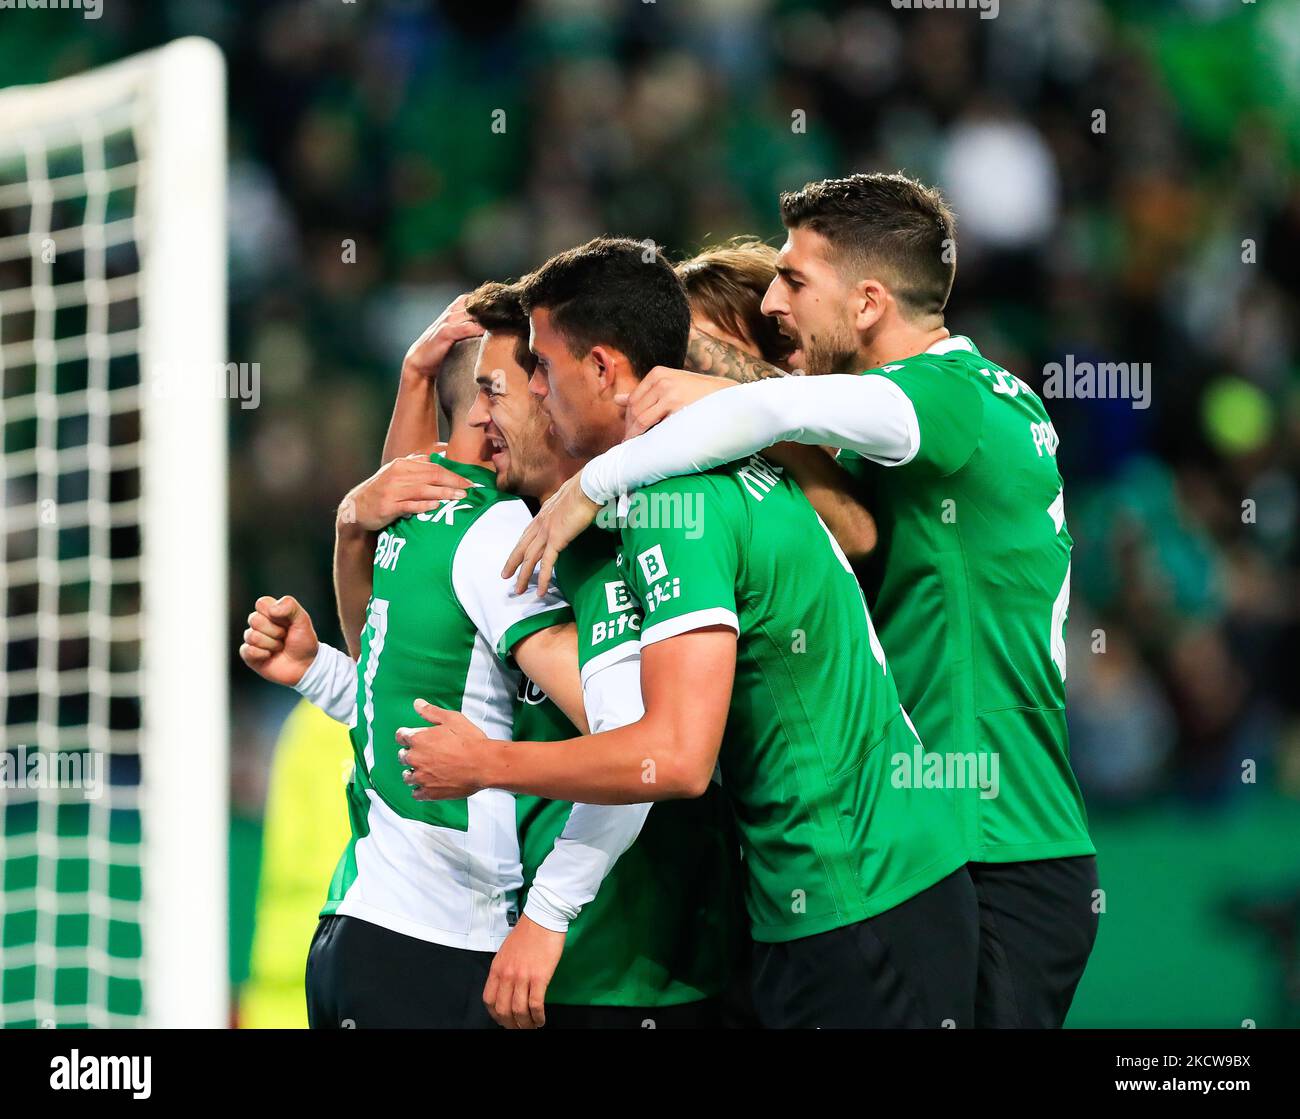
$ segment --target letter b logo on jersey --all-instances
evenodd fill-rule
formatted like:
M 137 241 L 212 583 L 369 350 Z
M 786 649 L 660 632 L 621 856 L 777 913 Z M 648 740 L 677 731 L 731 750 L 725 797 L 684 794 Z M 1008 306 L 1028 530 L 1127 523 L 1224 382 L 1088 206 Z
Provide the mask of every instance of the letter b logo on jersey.
M 668 570 L 660 545 L 655 546 L 638 555 L 637 561 L 647 582 L 653 583 L 667 576 Z
M 624 581 L 620 580 L 605 582 L 604 586 L 607 602 L 607 609 L 609 613 L 618 613 L 632 608 L 634 604 L 630 591 Z

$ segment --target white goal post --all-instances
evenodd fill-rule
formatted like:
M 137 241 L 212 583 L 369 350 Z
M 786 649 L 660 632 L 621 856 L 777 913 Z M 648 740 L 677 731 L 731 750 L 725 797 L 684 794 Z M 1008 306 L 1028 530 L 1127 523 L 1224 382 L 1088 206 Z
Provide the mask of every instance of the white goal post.
M 6 504 L 0 542 L 0 594 L 7 608 L 0 630 L 0 705 L 6 713 L 0 791 L 1 1025 L 219 1027 L 229 1022 L 227 884 L 228 794 L 226 427 L 229 404 L 220 389 L 226 356 L 225 75 L 220 50 L 207 40 L 189 38 L 73 78 L 0 92 L 0 488 Z

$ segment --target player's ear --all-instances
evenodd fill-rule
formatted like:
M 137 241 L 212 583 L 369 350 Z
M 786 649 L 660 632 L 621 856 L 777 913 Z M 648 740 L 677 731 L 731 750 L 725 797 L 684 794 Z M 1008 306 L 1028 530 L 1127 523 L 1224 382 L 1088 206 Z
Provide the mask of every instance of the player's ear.
M 869 278 L 859 282 L 855 287 L 852 294 L 850 308 L 855 328 L 860 334 L 870 330 L 883 316 L 891 296 L 887 288 L 878 280 Z
M 604 346 L 595 346 L 588 355 L 588 359 L 599 387 L 602 391 L 612 389 L 615 380 L 616 370 L 616 352 Z

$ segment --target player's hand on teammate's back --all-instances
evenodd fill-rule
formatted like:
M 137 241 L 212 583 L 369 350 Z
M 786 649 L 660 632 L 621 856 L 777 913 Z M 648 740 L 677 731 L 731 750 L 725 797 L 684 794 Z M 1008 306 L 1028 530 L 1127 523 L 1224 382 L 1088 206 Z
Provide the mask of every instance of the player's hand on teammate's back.
M 492 1018 L 506 1029 L 530 1029 L 545 1026 L 545 994 L 563 952 L 566 933 L 549 930 L 523 915 L 502 944 L 494 959 L 484 991 L 483 1000 Z
M 254 612 L 250 613 L 239 654 L 244 663 L 270 682 L 290 686 L 297 684 L 315 659 L 320 644 L 308 612 L 291 595 L 276 599 L 264 595 L 256 601 Z
M 338 523 L 340 527 L 369 531 L 377 531 L 404 517 L 430 511 L 444 500 L 458 500 L 465 497 L 470 483 L 444 466 L 430 461 L 427 455 L 417 453 L 388 462 L 369 478 L 352 489 L 338 507 Z
M 403 727 L 396 732 L 400 760 L 408 769 L 404 776 L 416 800 L 440 800 L 466 798 L 484 787 L 479 777 L 482 748 L 487 736 L 475 725 L 458 712 L 438 708 L 418 698 L 415 705 L 416 712 L 432 726 L 423 728 Z
M 537 593 L 539 597 L 544 596 L 549 588 L 554 566 L 560 552 L 593 522 L 601 507 L 589 499 L 581 488 L 580 475 L 573 475 L 541 507 L 513 549 L 502 572 L 502 578 L 508 578 L 516 573 L 516 593 L 522 594 L 526 590 L 533 571 L 540 565 Z
M 625 438 L 632 438 L 648 430 L 667 417 L 711 393 L 735 386 L 736 382 L 724 377 L 656 366 L 641 381 L 632 393 L 616 395 L 615 402 L 626 405 Z
M 410 346 L 403 362 L 402 373 L 409 376 L 435 379 L 443 361 L 456 342 L 483 335 L 484 331 L 481 325 L 465 311 L 467 293 L 458 297 L 444 311 Z

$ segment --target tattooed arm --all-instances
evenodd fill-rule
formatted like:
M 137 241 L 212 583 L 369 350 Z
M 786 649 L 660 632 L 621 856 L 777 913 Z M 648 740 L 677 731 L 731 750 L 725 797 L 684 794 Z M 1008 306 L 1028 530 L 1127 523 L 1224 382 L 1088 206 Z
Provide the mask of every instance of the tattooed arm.
M 690 370 L 707 375 L 725 377 L 733 381 L 743 383 L 773 377 L 783 377 L 791 375 L 784 370 L 693 327 L 690 334 L 687 353 L 687 365 Z
M 631 439 L 645 432 L 666 417 L 713 393 L 737 384 L 802 375 L 789 373 L 733 344 L 693 326 L 690 331 L 685 370 L 656 366 L 644 377 L 632 393 L 616 398 L 616 402 L 626 406 L 624 439 Z

